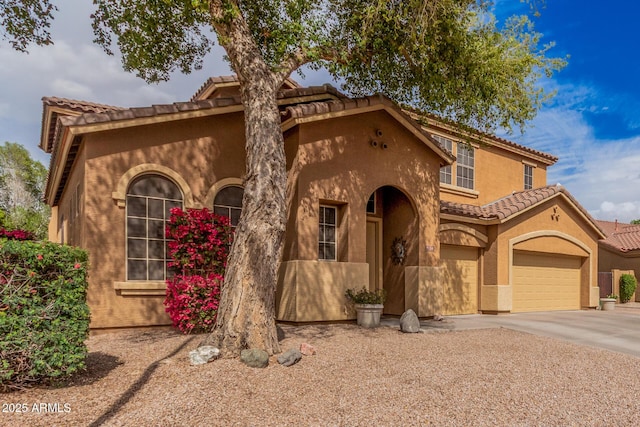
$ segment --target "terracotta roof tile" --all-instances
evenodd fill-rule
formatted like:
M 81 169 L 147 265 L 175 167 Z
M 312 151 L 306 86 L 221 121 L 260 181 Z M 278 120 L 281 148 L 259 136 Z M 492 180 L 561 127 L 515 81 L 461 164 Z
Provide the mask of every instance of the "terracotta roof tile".
M 55 106 L 74 111 L 84 113 L 90 113 L 88 112 L 99 113 L 124 109 L 121 107 L 114 106 L 83 101 L 56 97 L 43 97 L 42 100 L 44 105 L 49 106 Z
M 238 83 L 237 75 L 229 75 L 227 76 L 217 76 L 208 78 L 201 86 L 191 98 L 190 101 L 197 101 L 211 86 L 215 85 L 233 83 Z M 285 84 L 293 88 L 293 89 L 301 87 L 294 79 L 288 78 Z
M 602 233 L 598 224 L 564 187 L 557 185 L 553 185 L 529 190 L 520 191 L 483 206 L 457 203 L 441 200 L 440 205 L 440 213 L 456 215 L 475 219 L 486 220 L 505 220 L 512 216 L 546 200 L 559 193 L 563 194 L 570 199 L 577 209 L 590 220 L 594 227 Z
M 606 238 L 600 243 L 606 246 L 617 251 L 623 252 L 627 252 L 635 250 L 640 250 L 640 225 L 615 222 L 598 220 L 597 223 L 605 233 Z

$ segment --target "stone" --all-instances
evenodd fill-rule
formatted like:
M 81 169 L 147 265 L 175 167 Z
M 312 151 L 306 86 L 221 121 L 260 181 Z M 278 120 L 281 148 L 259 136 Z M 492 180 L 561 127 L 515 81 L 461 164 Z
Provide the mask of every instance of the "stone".
M 219 357 L 220 353 L 219 349 L 215 347 L 206 345 L 198 348 L 189 352 L 189 356 L 191 365 L 198 365 L 205 364 L 212 360 L 214 360 Z
M 291 366 L 295 364 L 302 359 L 302 353 L 294 348 L 287 351 L 281 355 L 277 359 L 278 363 L 284 366 Z
M 300 346 L 300 351 L 302 355 L 307 356 L 315 355 L 316 353 L 316 349 L 311 345 L 307 343 L 302 343 Z
M 403 313 L 400 319 L 400 330 L 405 333 L 415 333 L 420 332 L 420 322 L 415 312 L 411 308 Z
M 434 321 L 443 321 L 444 319 L 445 318 L 441 315 L 435 315 L 433 318 Z
M 246 349 L 241 351 L 240 358 L 241 362 L 250 367 L 257 368 L 264 368 L 268 366 L 269 356 L 267 352 L 263 350 L 259 349 Z

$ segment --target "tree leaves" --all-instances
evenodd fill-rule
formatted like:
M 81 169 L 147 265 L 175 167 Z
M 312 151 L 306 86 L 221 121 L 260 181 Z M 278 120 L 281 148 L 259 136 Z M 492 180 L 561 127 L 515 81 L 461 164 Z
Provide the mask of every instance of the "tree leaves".
M 34 43 L 38 45 L 48 45 L 53 43 L 48 30 L 53 19 L 53 14 L 58 8 L 51 4 L 51 0 L 0 0 L 0 39 L 8 41 L 14 49 L 25 53 L 29 44 Z

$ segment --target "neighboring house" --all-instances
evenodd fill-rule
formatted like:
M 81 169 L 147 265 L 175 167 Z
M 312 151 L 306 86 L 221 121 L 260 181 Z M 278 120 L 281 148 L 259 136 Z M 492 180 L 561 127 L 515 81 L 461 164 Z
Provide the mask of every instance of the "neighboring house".
M 619 293 L 619 285 L 618 280 L 621 273 L 633 272 L 636 278 L 640 278 L 640 225 L 598 220 L 597 223 L 606 235 L 606 239 L 599 241 L 598 269 L 600 273 L 614 273 L 611 278 L 612 283 L 602 287 L 609 289 L 615 294 Z
M 595 222 L 564 188 L 546 184 L 546 169 L 557 161 L 554 157 L 490 135 L 477 134 L 469 144 L 453 129 L 429 117 L 423 126 L 385 96 L 349 99 L 330 86 L 302 88 L 289 79 L 282 89 L 279 99 L 290 187 L 288 224 L 276 298 L 277 319 L 297 322 L 353 319 L 344 297 L 345 288 L 384 288 L 389 293 L 384 312 L 397 316 L 412 307 L 421 318 L 439 314 L 490 313 L 594 307 L 598 304 L 597 271 L 598 239 L 605 237 Z M 229 215 L 234 226 L 240 214 L 245 163 L 243 109 L 238 96 L 238 82 L 232 77 L 210 78 L 189 102 L 128 109 L 57 98 L 43 98 L 44 108 L 41 148 L 52 155 L 45 197 L 52 209 L 50 239 L 80 246 L 89 250 L 91 266 L 88 300 L 92 313 L 92 328 L 104 328 L 166 324 L 170 322 L 162 304 L 167 273 L 164 228 L 170 207 L 207 208 Z

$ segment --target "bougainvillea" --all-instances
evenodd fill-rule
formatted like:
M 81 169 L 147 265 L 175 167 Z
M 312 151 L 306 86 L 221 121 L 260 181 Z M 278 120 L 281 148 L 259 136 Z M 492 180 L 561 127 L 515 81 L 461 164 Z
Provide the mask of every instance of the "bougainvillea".
M 29 240 L 34 240 L 34 236 L 33 233 L 23 230 L 18 229 L 14 230 L 7 230 L 4 228 L 0 227 L 0 238 L 6 238 L 10 240 L 18 240 L 22 241 Z
M 175 275 L 167 280 L 167 291 L 165 301 L 165 309 L 171 318 L 174 326 L 186 333 L 208 331 L 215 322 L 232 233 L 228 218 L 217 215 L 207 209 L 187 209 L 173 208 L 166 232 L 170 240 L 168 244 L 169 254 L 172 260 L 169 264 Z

